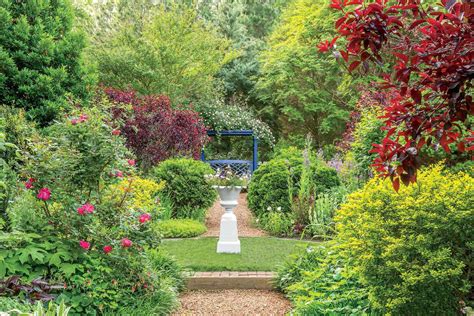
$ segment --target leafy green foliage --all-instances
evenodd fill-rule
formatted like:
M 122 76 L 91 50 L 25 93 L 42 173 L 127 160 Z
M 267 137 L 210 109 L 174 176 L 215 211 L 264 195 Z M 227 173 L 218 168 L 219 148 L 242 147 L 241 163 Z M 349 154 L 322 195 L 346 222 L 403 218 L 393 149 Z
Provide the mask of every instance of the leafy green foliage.
M 175 105 L 195 102 L 202 99 L 206 100 L 215 95 L 215 86 L 213 77 L 223 65 L 233 58 L 235 54 L 230 48 L 230 42 L 219 35 L 216 30 L 204 24 L 201 20 L 197 19 L 195 11 L 181 6 L 172 6 L 168 8 L 161 6 L 152 6 L 135 1 L 119 1 L 117 7 L 99 9 L 94 21 L 98 23 L 104 19 L 110 20 L 108 32 L 96 34 L 95 44 L 90 53 L 97 61 L 100 74 L 99 79 L 104 84 L 115 88 L 126 89 L 131 88 L 142 94 L 163 94 L 169 96 Z
M 376 311 L 371 308 L 368 298 L 368 291 L 358 280 L 358 275 L 351 265 L 349 260 L 340 254 L 337 245 L 329 245 L 313 246 L 308 247 L 306 253 L 293 257 L 280 269 L 277 284 L 290 298 L 295 305 L 294 314 L 300 315 L 377 315 Z
M 49 124 L 57 117 L 61 110 L 68 107 L 66 99 L 69 94 L 79 97 L 87 97 L 89 93 L 88 87 L 94 83 L 94 78 L 90 70 L 84 64 L 82 57 L 82 52 L 85 46 L 84 34 L 73 30 L 73 10 L 69 1 L 47 1 L 23 2 L 3 0 L 0 4 L 0 62 L 2 69 L 0 76 L 0 103 L 11 105 L 26 109 L 29 117 L 34 119 L 43 125 Z
M 337 59 L 332 56 L 320 55 L 315 48 L 317 43 L 334 33 L 333 24 L 338 16 L 330 10 L 325 1 L 319 0 L 299 0 L 293 2 L 286 7 L 282 14 L 280 23 L 275 28 L 269 38 L 269 47 L 260 54 L 261 74 L 256 86 L 260 99 L 269 104 L 261 111 L 271 117 L 271 126 L 285 136 L 293 134 L 304 135 L 310 133 L 318 146 L 330 143 L 342 133 L 346 120 L 357 96 L 353 88 L 354 80 L 339 67 Z
M 65 242 L 54 236 L 46 237 L 33 233 L 13 232 L 0 235 L 0 245 L 2 246 L 0 252 L 0 279 L 10 275 L 20 275 L 24 277 L 26 281 L 31 281 L 36 278 L 45 277 L 50 273 L 61 275 L 69 277 L 77 271 L 84 270 L 80 263 L 84 258 L 78 247 L 74 247 L 71 242 Z
M 369 107 L 361 111 L 361 117 L 359 122 L 357 123 L 353 133 L 354 140 L 351 145 L 351 150 L 356 163 L 355 168 L 356 177 L 357 176 L 367 180 L 372 175 L 371 166 L 376 156 L 374 153 L 370 154 L 369 151 L 373 148 L 371 144 L 378 143 L 383 139 L 385 132 L 381 130 L 383 124 L 382 120 L 378 118 L 382 114 L 380 109 Z
M 212 168 L 207 164 L 203 162 L 186 158 L 176 158 L 167 160 L 159 164 L 153 171 L 153 176 L 160 181 L 166 181 L 165 187 L 161 193 L 162 199 L 166 199 L 172 206 L 171 218 L 190 218 L 203 220 L 206 211 L 213 203 L 216 197 L 216 192 L 205 179 L 205 175 L 213 173 Z
M 198 221 L 190 219 L 172 219 L 160 221 L 156 224 L 154 228 L 165 238 L 184 238 L 195 237 L 200 235 L 207 231 L 207 229 L 205 225 Z
M 28 302 L 22 302 L 16 299 L 15 299 L 8 297 L 0 296 L 0 311 L 3 312 L 8 312 L 14 310 L 16 310 L 22 312 L 27 312 L 31 311 L 32 307 Z
M 459 301 L 466 301 L 466 296 L 472 292 L 473 248 L 474 232 L 472 228 L 474 224 L 474 178 L 462 173 L 452 174 L 443 170 L 439 164 L 424 169 L 419 173 L 416 185 L 400 187 L 398 194 L 393 189 L 390 180 L 374 179 L 368 182 L 362 190 L 352 193 L 337 214 L 336 221 L 341 246 L 353 260 L 354 269 L 360 273 L 360 281 L 367 286 L 370 300 L 374 307 L 391 314 L 404 314 L 421 315 L 429 311 L 434 314 L 455 314 L 461 309 Z

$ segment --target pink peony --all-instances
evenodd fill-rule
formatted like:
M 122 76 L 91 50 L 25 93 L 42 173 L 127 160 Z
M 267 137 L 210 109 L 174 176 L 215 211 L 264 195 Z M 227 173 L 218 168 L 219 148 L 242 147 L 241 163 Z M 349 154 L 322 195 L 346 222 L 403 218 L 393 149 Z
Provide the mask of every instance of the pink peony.
M 74 118 L 75 119 L 71 119 L 71 121 L 70 121 L 72 125 L 75 125 L 79 122 L 78 119 Z
M 122 178 L 123 177 L 123 173 L 120 171 L 116 171 L 115 173 L 115 177 Z
M 25 183 L 25 185 L 24 183 L 26 189 L 31 189 L 33 186 L 34 181 L 35 183 L 35 179 L 33 178 L 29 178 Z
M 81 248 L 86 249 L 84 250 L 89 250 L 90 248 L 90 243 L 86 241 L 82 240 L 79 243 Z
M 151 215 L 147 213 L 140 215 L 139 220 L 140 223 L 144 223 L 150 220 L 151 220 Z
M 80 215 L 85 215 L 85 211 L 82 205 L 81 207 L 77 208 L 77 213 Z
M 45 201 L 49 200 L 51 196 L 51 191 L 47 188 L 44 188 L 40 189 L 37 195 L 37 198 L 42 200 Z
M 131 247 L 133 243 L 132 242 L 132 241 L 126 238 L 123 238 L 121 241 L 121 243 L 122 247 L 126 248 Z
M 130 165 L 128 166 L 135 166 L 136 165 L 136 161 L 132 159 L 128 159 L 130 160 L 127 160 L 128 164 Z
M 103 250 L 105 254 L 106 254 L 110 253 L 113 249 L 114 248 L 110 245 L 107 245 L 103 247 Z
M 80 122 L 84 122 L 87 121 L 88 117 L 88 115 L 86 114 L 81 114 L 79 120 Z
M 114 129 L 112 132 L 113 135 L 117 136 L 121 134 L 121 131 L 117 129 Z
M 81 215 L 85 215 L 85 213 L 92 214 L 95 208 L 92 204 L 88 203 L 86 203 L 77 209 L 78 214 Z

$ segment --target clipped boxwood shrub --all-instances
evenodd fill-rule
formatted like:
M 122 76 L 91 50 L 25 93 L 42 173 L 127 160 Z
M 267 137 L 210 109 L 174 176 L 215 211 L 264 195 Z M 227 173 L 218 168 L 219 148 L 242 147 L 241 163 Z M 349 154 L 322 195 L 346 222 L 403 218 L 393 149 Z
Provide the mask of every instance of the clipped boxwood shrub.
M 372 305 L 389 315 L 455 315 L 459 313 L 461 301 L 466 302 L 473 290 L 474 278 L 474 197 L 474 178 L 464 173 L 451 174 L 439 165 L 435 165 L 420 171 L 415 184 L 401 187 L 398 193 L 394 191 L 389 179 L 372 179 L 359 191 L 352 193 L 336 215 L 336 227 L 339 239 L 343 247 L 354 260 L 355 268 L 360 274 L 360 280 L 367 286 Z
M 203 162 L 186 158 L 173 158 L 165 161 L 159 164 L 153 171 L 153 176 L 160 181 L 166 181 L 164 189 L 160 192 L 160 196 L 168 202 L 172 209 L 171 218 L 192 218 L 201 220 L 204 218 L 206 210 L 212 205 L 216 198 L 216 192 L 205 179 L 205 175 L 213 173 L 212 168 L 207 164 Z
M 171 219 L 157 222 L 155 229 L 165 238 L 186 238 L 199 236 L 207 231 L 206 226 L 202 223 L 196 220 L 190 219 Z
M 248 195 L 247 197 L 250 209 L 257 215 L 268 212 L 269 208 L 274 209 L 281 207 L 283 212 L 289 212 L 291 209 L 291 198 L 297 194 L 298 188 L 303 166 L 303 156 L 302 151 L 294 147 L 290 147 L 278 152 L 273 159 L 261 165 L 254 173 L 248 188 Z M 340 184 L 340 181 L 336 170 L 328 166 L 323 162 L 314 157 L 311 167 L 311 171 L 313 175 L 313 180 L 316 185 L 318 192 L 322 193 Z M 290 195 L 290 187 L 293 189 Z

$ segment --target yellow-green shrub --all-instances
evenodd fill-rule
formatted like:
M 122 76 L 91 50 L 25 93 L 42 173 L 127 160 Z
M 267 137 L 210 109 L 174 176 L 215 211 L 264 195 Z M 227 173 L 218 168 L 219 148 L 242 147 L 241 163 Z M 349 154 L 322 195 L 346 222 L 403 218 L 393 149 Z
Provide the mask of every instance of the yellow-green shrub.
M 389 180 L 373 179 L 366 184 L 364 188 L 350 195 L 347 202 L 338 212 L 336 218 L 336 227 L 339 241 L 343 244 L 347 256 L 353 257 L 356 270 L 359 274 L 362 283 L 368 287 L 370 300 L 374 307 L 393 315 L 453 315 L 459 312 L 461 300 L 465 300 L 467 293 L 472 292 L 474 263 L 474 178 L 464 173 L 451 174 L 444 171 L 439 164 L 425 169 L 419 173 L 417 183 L 408 187 L 401 187 L 398 193 L 394 191 Z
M 135 178 L 126 179 L 114 185 L 113 184 L 109 189 L 110 198 L 122 197 L 124 192 L 128 192 L 130 204 L 129 207 L 149 212 L 155 211 L 159 208 L 159 204 L 157 201 L 158 192 L 162 190 L 165 185 L 165 181 L 157 182 L 151 180 L 138 177 L 133 177 Z
M 199 236 L 207 231 L 206 226 L 202 223 L 196 220 L 190 219 L 170 219 L 157 222 L 154 228 L 165 238 L 186 238 Z

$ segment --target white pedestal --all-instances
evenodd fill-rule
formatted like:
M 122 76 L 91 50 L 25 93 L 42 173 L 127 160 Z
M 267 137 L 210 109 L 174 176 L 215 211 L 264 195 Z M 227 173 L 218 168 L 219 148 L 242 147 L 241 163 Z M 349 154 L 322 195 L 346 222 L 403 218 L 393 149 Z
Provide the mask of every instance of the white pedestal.
M 231 211 L 226 211 L 224 215 L 223 215 L 221 219 L 220 230 L 220 235 L 219 240 L 217 246 L 217 253 L 240 253 L 240 240 L 238 239 L 237 220 L 235 214 Z
M 237 219 L 234 213 L 233 214 L 233 209 L 237 206 L 238 202 L 238 198 L 242 187 L 217 187 L 221 201 L 221 206 L 225 209 L 225 213 L 223 215 L 221 219 L 219 240 L 217 246 L 217 253 L 240 253 L 241 249 L 240 245 L 240 241 L 238 238 Z

